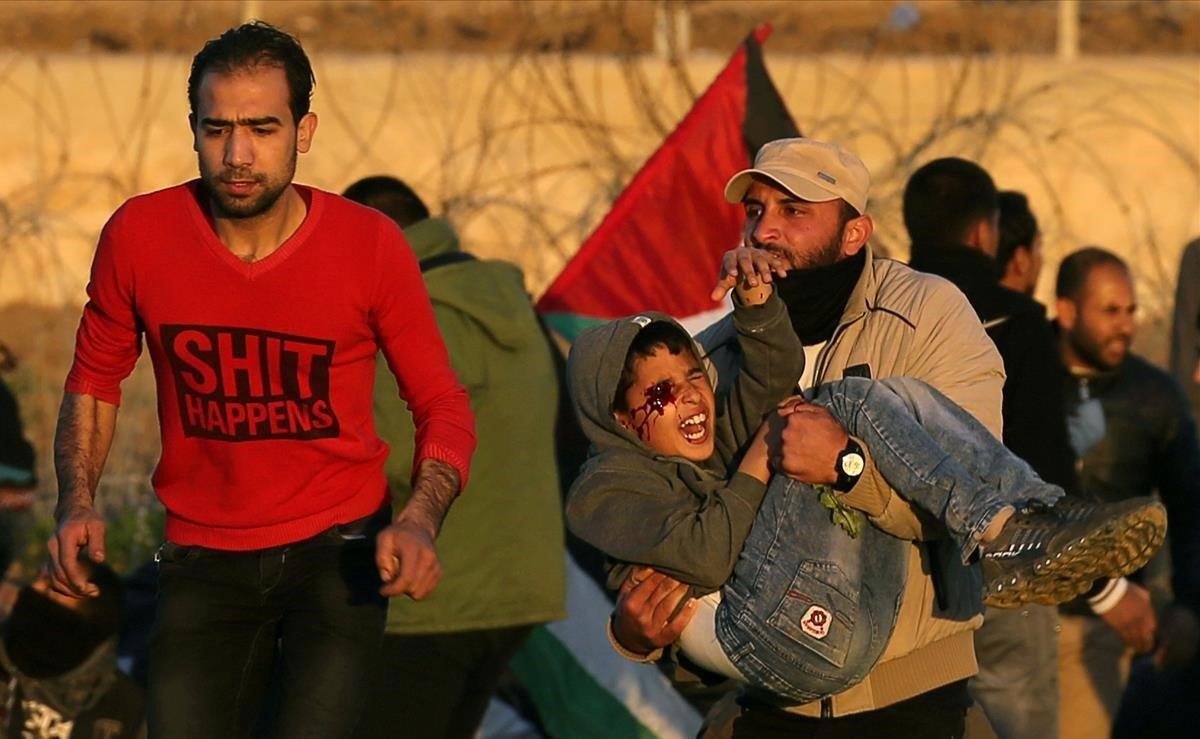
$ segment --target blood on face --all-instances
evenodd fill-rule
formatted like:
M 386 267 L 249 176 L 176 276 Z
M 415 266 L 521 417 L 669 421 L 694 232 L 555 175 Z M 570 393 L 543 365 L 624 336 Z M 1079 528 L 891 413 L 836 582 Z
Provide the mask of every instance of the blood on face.
M 646 400 L 642 405 L 634 409 L 631 414 L 633 418 L 637 418 L 639 413 L 645 414 L 634 430 L 638 438 L 644 442 L 648 441 L 651 423 L 664 414 L 666 406 L 677 402 L 677 398 L 673 391 L 673 383 L 669 380 L 664 380 L 646 389 L 644 393 Z

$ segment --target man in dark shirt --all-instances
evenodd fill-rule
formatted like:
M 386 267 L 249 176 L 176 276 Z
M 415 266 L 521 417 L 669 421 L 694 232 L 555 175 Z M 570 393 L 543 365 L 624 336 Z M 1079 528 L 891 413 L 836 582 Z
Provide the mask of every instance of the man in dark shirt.
M 1041 477 L 1070 491 L 1074 488 L 1073 457 L 1068 441 L 1060 386 L 1054 380 L 1059 371 L 1054 338 L 1047 323 L 1045 308 L 1027 295 L 1000 284 L 995 258 L 1001 241 L 1000 202 L 992 178 L 977 164 L 958 158 L 940 158 L 915 171 L 905 189 L 903 207 L 906 227 L 912 240 L 911 267 L 943 276 L 964 292 L 1002 356 L 1007 377 L 1003 389 L 1003 441 L 1010 450 L 1029 463 Z M 971 694 L 982 706 L 990 724 L 1001 738 L 1053 737 L 1057 723 L 1055 608 L 1028 604 L 1018 609 L 987 608 L 983 627 L 974 634 L 980 673 L 970 682 Z
M 1001 191 L 998 196 L 999 216 L 999 235 L 996 259 L 1000 285 L 1024 295 L 1032 296 L 1036 288 L 1043 264 L 1042 235 L 1036 217 L 1030 207 L 1027 197 L 1022 193 L 1014 191 Z
M 1164 371 L 1129 351 L 1136 330 L 1134 281 L 1128 266 L 1116 255 L 1094 247 L 1080 250 L 1063 259 L 1056 282 L 1057 312 L 1066 404 L 1071 442 L 1077 454 L 1081 494 L 1098 501 L 1114 501 L 1158 491 L 1169 513 L 1174 602 L 1156 617 L 1147 592 L 1137 576 L 1098 583 L 1085 603 L 1072 603 L 1062 608 L 1059 660 L 1062 737 L 1108 736 L 1134 653 L 1152 652 L 1159 667 L 1183 667 L 1193 660 L 1200 628 L 1196 610 L 1200 604 L 1200 458 L 1195 427 L 1180 385 Z
M 1172 373 L 1187 393 L 1195 420 L 1200 418 L 1200 237 L 1185 246 L 1180 262 L 1172 327 L 1170 365 Z

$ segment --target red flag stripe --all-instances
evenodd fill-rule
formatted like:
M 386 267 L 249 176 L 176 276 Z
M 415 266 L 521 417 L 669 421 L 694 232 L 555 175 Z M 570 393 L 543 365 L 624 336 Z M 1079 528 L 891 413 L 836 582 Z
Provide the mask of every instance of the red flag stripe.
M 688 113 L 637 174 L 610 211 L 538 302 L 538 311 L 612 318 L 651 308 L 682 317 L 716 308 L 709 298 L 720 254 L 739 243 L 743 216 L 740 206 L 725 204 L 721 194 L 727 178 L 750 163 L 742 128 L 747 111 L 746 47 L 743 43 Z M 764 25 L 752 35 L 759 43 L 770 34 L 770 26 Z

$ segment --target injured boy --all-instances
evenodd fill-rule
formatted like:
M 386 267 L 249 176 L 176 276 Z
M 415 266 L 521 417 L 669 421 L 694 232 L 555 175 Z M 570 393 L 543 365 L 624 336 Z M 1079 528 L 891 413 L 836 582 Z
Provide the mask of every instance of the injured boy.
M 734 321 L 742 354 L 740 370 L 729 391 L 716 398 L 716 380 L 698 345 L 678 323 L 664 314 L 648 312 L 587 329 L 574 341 L 568 361 L 568 387 L 582 426 L 593 446 L 567 499 L 566 518 L 572 532 L 611 558 L 609 582 L 615 589 L 634 567 L 650 566 L 688 585 L 700 608 L 677 642 L 684 656 L 699 666 L 803 704 L 841 691 L 862 679 L 880 657 L 894 623 L 895 603 L 879 597 L 881 570 L 839 562 L 839 550 L 850 552 L 863 528 L 863 515 L 841 504 L 837 496 L 850 490 L 871 461 L 893 489 L 939 522 L 959 548 L 964 565 L 982 561 L 985 587 L 981 600 L 997 607 L 1064 602 L 1086 591 L 1097 578 L 1124 575 L 1144 565 L 1165 538 L 1166 518 L 1163 506 L 1146 497 L 1109 505 L 1062 500 L 1062 489 L 1044 482 L 973 417 L 928 385 L 913 379 L 844 379 L 814 388 L 808 398 L 795 395 L 805 357 L 783 304 L 770 287 L 772 273 L 783 274 L 779 259 L 761 250 L 740 247 L 725 254 L 718 289 L 735 285 Z M 807 404 L 825 407 L 846 430 L 847 443 L 825 486 L 794 482 L 769 488 L 772 428 L 787 414 L 805 411 Z M 824 541 L 823 558 L 787 557 L 787 549 Z

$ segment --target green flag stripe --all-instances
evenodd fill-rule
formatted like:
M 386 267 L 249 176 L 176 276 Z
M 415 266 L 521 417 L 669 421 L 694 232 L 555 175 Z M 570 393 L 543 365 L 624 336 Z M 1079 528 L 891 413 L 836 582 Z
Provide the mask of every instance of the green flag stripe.
M 569 342 L 573 342 L 580 332 L 589 327 L 602 324 L 612 319 L 606 319 L 570 313 L 547 313 L 542 315 L 547 324 L 557 333 Z
M 550 737 L 577 739 L 657 739 L 656 735 L 640 723 L 629 710 L 591 676 L 562 643 L 543 626 L 533 631 L 530 637 L 510 662 L 510 667 L 530 694 L 539 711 L 539 717 Z

